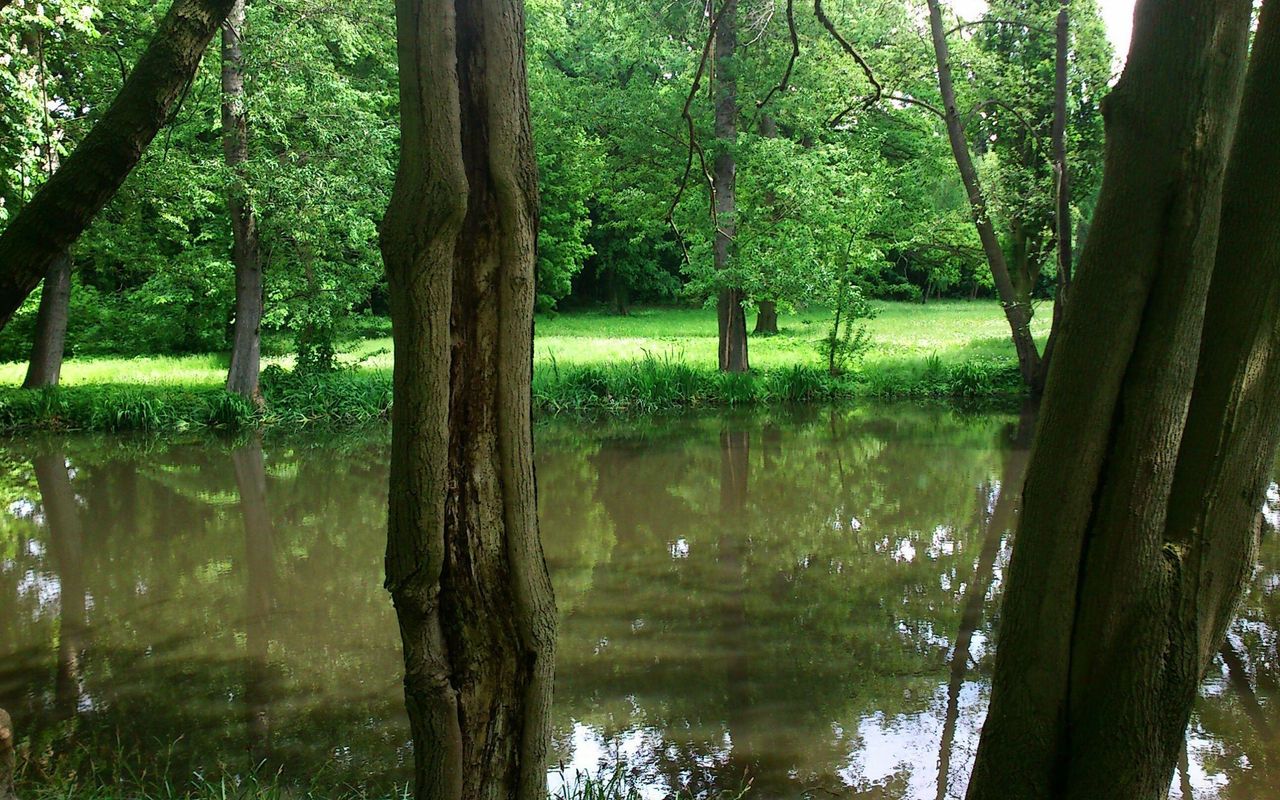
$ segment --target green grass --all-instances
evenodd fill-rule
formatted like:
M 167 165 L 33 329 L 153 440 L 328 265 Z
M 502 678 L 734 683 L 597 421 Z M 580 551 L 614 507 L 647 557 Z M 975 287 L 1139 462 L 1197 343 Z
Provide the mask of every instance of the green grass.
M 828 330 L 829 316 L 824 309 L 780 316 L 780 335 L 750 338 L 751 375 L 724 375 L 716 372 L 716 325 L 714 309 L 638 309 L 626 318 L 593 311 L 540 316 L 536 323 L 534 401 L 539 413 L 644 413 L 666 409 L 845 400 L 862 397 L 909 398 L 979 398 L 1017 394 L 1020 387 L 1006 322 L 996 303 L 953 301 L 928 304 L 879 303 L 877 317 L 867 323 L 873 345 L 852 371 L 837 378 L 826 374 L 817 346 Z M 26 365 L 19 363 L 0 364 L 0 431 L 54 430 L 159 431 L 275 425 L 296 427 L 320 423 L 356 423 L 386 417 L 390 406 L 391 339 L 378 337 L 348 344 L 340 358 L 347 367 L 331 375 L 305 378 L 290 373 L 291 358 L 268 358 L 264 378 L 265 410 L 256 410 L 223 393 L 225 355 L 69 359 L 64 366 L 62 388 L 38 392 L 18 390 Z M 1051 310 L 1044 305 L 1036 316 L 1035 333 L 1046 335 Z
M 380 792 L 342 782 L 332 782 L 324 774 L 314 774 L 302 785 L 284 780 L 280 771 L 270 771 L 265 765 L 247 772 L 219 769 L 217 776 L 198 773 L 186 776 L 172 774 L 165 764 L 154 765 L 151 771 L 135 771 L 131 766 L 116 763 L 104 774 L 97 774 L 90 764 L 85 771 L 96 777 L 87 778 L 75 771 L 63 768 L 50 773 L 20 767 L 16 782 L 17 796 L 29 800 L 230 800 L 412 800 L 412 787 L 403 784 L 390 791 Z M 547 800 L 641 800 L 642 795 L 624 767 L 620 764 L 612 770 L 592 774 L 580 772 L 570 776 L 562 764 L 556 776 L 559 787 L 548 791 Z M 702 796 L 708 800 L 749 800 L 751 783 L 747 779 L 741 789 L 720 791 Z M 675 791 L 665 800 L 693 800 L 694 796 L 683 791 Z

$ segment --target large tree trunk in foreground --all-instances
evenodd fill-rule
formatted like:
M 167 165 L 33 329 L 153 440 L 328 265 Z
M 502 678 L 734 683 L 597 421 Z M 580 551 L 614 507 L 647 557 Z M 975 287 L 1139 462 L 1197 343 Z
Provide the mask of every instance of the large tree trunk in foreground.
M 928 0 L 931 33 L 937 68 L 937 75 L 944 108 L 944 117 L 951 149 L 967 194 L 974 223 L 1010 328 L 1017 355 L 1021 375 L 1025 384 L 1034 391 L 1040 383 L 1040 356 L 1030 328 L 1033 313 L 1030 301 L 1031 286 L 1016 288 L 1007 261 L 989 214 L 988 205 L 969 147 L 959 109 L 951 71 L 950 54 L 939 0 Z
M 245 102 L 241 39 L 245 18 L 245 0 L 235 0 L 222 31 L 222 125 L 224 157 L 233 177 L 228 191 L 227 206 L 232 225 L 236 299 L 232 352 L 226 385 L 227 390 L 255 402 L 261 402 L 259 388 L 260 356 L 260 329 L 263 312 L 263 277 L 255 214 L 246 184 L 244 166 L 248 159 L 247 114 Z
M 397 610 L 404 645 L 406 703 L 414 740 L 417 800 L 544 800 L 555 629 L 554 601 L 537 528 L 531 433 L 531 385 L 537 190 L 525 74 L 523 9 L 520 0 L 397 0 L 402 139 L 401 160 L 381 238 L 389 282 L 395 349 L 387 582 Z
M 64 251 L 60 256 L 54 259 L 45 277 L 38 311 L 31 355 L 23 384 L 23 388 L 44 388 L 58 385 L 65 347 L 71 289 L 72 258 L 69 251 Z
M 168 120 L 195 75 L 204 50 L 232 6 L 233 0 L 176 0 L 113 102 L 71 155 L 0 234 L 0 328 L 6 323 L 47 272 L 54 260 L 67 251 L 107 202 L 114 196 L 156 133 Z
M 1247 0 L 1139 0 L 1129 67 L 1105 104 L 1107 138 L 1106 172 L 1095 223 L 1087 241 L 1048 380 L 1003 607 L 991 701 L 969 791 L 969 798 L 1162 798 L 1169 787 L 1199 683 L 1221 640 L 1253 562 L 1264 487 L 1276 450 L 1280 405 L 1270 401 L 1280 389 L 1280 228 L 1280 102 L 1272 89 L 1280 79 L 1280 6 L 1273 0 L 1264 7 L 1243 105 L 1240 96 L 1251 5 Z
M 737 0 L 726 0 L 714 33 L 715 111 L 714 128 L 719 150 L 714 162 L 713 186 L 715 197 L 714 267 L 719 273 L 736 267 L 736 150 L 738 108 L 735 52 L 737 48 Z M 749 368 L 746 322 L 743 304 L 746 295 L 737 285 L 721 286 L 717 297 L 719 370 L 731 372 L 746 372 Z

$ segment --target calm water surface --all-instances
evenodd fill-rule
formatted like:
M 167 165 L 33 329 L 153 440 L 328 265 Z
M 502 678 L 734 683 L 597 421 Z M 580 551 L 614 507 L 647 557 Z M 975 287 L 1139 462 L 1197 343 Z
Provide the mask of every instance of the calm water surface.
M 542 528 L 561 616 L 551 781 L 624 764 L 647 798 L 678 788 L 695 793 L 752 782 L 754 798 L 961 798 L 986 703 L 992 659 L 992 624 L 1018 510 L 1012 491 L 1025 467 L 1028 419 L 889 406 L 760 416 L 711 416 L 632 423 L 554 423 L 538 428 L 537 454 Z M 406 778 L 412 756 L 400 703 L 398 638 L 393 612 L 381 587 L 387 440 L 383 430 L 361 435 L 247 444 L 165 444 L 133 439 L 48 440 L 0 445 L 0 706 L 11 711 L 34 772 L 70 763 L 91 779 L 107 780 L 115 771 L 167 769 L 173 776 L 237 774 L 259 762 L 286 781 L 384 791 Z M 1280 546 L 1269 540 L 1241 616 L 1203 691 L 1172 796 L 1258 800 L 1280 796 Z

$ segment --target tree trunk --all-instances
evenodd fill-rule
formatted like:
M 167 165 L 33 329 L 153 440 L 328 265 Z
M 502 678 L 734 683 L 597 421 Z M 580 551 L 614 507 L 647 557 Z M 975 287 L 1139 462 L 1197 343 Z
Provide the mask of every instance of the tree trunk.
M 245 0 L 234 0 L 222 33 L 222 106 L 221 110 L 224 158 L 233 176 L 228 190 L 227 205 L 232 227 L 236 299 L 232 349 L 226 389 L 256 403 L 261 403 L 259 384 L 260 360 L 260 328 L 263 315 L 263 277 L 255 214 L 248 191 L 244 165 L 248 161 L 247 112 L 245 98 L 241 40 L 245 18 Z
M 719 147 L 714 163 L 713 186 L 715 198 L 714 266 L 718 273 L 736 268 L 736 163 L 737 117 L 738 112 L 736 60 L 737 36 L 737 0 L 726 0 L 716 26 L 714 49 L 715 93 L 715 119 L 714 128 Z M 717 298 L 719 370 L 730 372 L 745 372 L 749 370 L 746 324 L 743 306 L 745 294 L 737 285 L 722 285 Z
M 60 256 L 54 259 L 45 277 L 37 316 L 33 345 L 23 388 L 44 388 L 58 385 L 64 353 L 70 303 L 72 259 L 69 251 L 64 251 Z
M 406 704 L 415 745 L 415 789 L 418 800 L 544 800 L 555 633 L 554 601 L 537 528 L 531 433 L 532 324 L 538 199 L 525 74 L 523 5 L 519 0 L 397 0 L 402 142 L 400 162 L 381 242 L 389 280 L 395 351 L 387 581 L 398 614 L 404 647 Z
M 928 0 L 931 34 L 936 59 L 939 85 L 944 107 L 944 115 L 950 146 L 969 200 L 972 215 L 995 286 L 1009 324 L 1022 378 L 1027 386 L 1034 390 L 1039 369 L 1040 355 L 1031 333 L 1032 306 L 1016 291 L 1006 259 L 988 212 L 988 205 L 972 158 L 959 111 L 951 71 L 949 49 L 939 0 Z
M 1275 454 L 1280 408 L 1270 402 L 1280 383 L 1280 157 L 1269 144 L 1280 134 L 1280 103 L 1270 90 L 1280 76 L 1276 3 L 1265 5 L 1243 107 L 1240 100 L 1251 4 L 1246 0 L 1139 0 L 1128 68 L 1103 107 L 1107 126 L 1106 171 L 1096 219 L 1081 259 L 1048 380 L 1003 607 L 990 707 L 969 787 L 969 798 L 1160 798 L 1168 791 L 1199 682 L 1219 644 L 1252 562 L 1265 479 Z
M 271 694 L 269 663 L 270 623 L 274 601 L 274 535 L 266 495 L 266 476 L 261 441 L 255 440 L 232 451 L 231 457 L 235 474 L 245 535 L 245 556 L 247 583 L 247 601 L 245 631 L 246 647 L 245 706 L 248 750 L 255 763 L 259 763 L 270 754 L 271 724 L 269 710 Z
M 100 210 L 113 197 L 160 127 L 167 123 L 195 75 L 204 50 L 231 8 L 233 0 L 176 0 L 117 96 L 73 153 L 0 234 L 0 327 L 4 326 L 47 273 L 53 261 L 67 251 Z
M 771 300 L 760 300 L 754 332 L 757 335 L 775 335 L 779 333 L 776 302 Z
M 1042 393 L 1056 343 L 1055 339 L 1069 302 L 1073 261 L 1072 244 L 1071 185 L 1066 143 L 1067 126 L 1068 60 L 1070 37 L 1069 0 L 1061 0 L 1055 26 L 1055 100 L 1053 124 L 1051 133 L 1055 178 L 1055 233 L 1057 241 L 1057 277 L 1050 335 L 1047 339 L 1033 388 L 1034 393 Z

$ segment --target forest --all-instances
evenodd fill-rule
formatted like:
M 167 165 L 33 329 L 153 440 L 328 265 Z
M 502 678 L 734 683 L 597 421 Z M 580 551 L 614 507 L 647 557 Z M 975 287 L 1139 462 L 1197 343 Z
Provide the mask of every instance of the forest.
M 536 281 L 541 320 L 593 310 L 602 317 L 651 308 L 710 308 L 730 289 L 743 318 L 732 329 L 736 340 L 778 333 L 778 312 L 805 314 L 806 350 L 785 363 L 845 373 L 877 345 L 865 322 L 887 301 L 923 305 L 943 299 L 987 300 L 973 317 L 997 319 L 1003 302 L 1023 360 L 1037 360 L 1028 322 L 1038 307 L 1047 316 L 1072 264 L 1070 240 L 1086 236 L 1101 175 L 1102 123 L 1099 107 L 1117 64 L 1095 3 L 1077 1 L 1059 43 L 1056 2 L 997 3 L 967 21 L 936 5 L 948 67 L 966 78 L 939 86 L 939 53 L 926 35 L 928 9 L 898 2 L 745 5 L 712 53 L 709 9 L 694 2 L 576 3 L 537 1 L 526 5 L 528 81 L 540 200 Z M 259 352 L 301 372 L 323 372 L 358 359 L 340 356 L 389 334 L 389 301 L 377 240 L 398 154 L 397 70 L 391 5 L 304 0 L 234 8 L 231 21 L 155 124 L 155 140 L 85 231 L 55 259 L 55 279 L 23 297 L 0 334 L 0 360 L 33 362 L 23 380 L 30 387 L 57 384 L 61 359 L 230 354 L 229 389 L 256 398 Z M 103 116 L 165 11 L 165 3 L 12 2 L 0 18 L 6 47 L 0 166 L 0 226 L 13 219 Z M 870 394 L 1017 392 L 1006 349 L 988 335 L 967 382 L 884 373 Z M 547 407 L 601 401 L 597 393 L 569 388 Z M 600 318 L 592 326 L 600 337 L 627 321 Z M 659 317 L 657 336 L 689 345 Z M 127 366 L 111 370 L 114 383 L 135 383 Z M 915 365 L 926 372 L 932 351 L 921 350 Z
M 346 0 L 0 0 L 0 800 L 369 800 L 806 800 L 820 796 L 906 800 L 1263 800 L 1280 792 L 1280 56 L 1280 0 L 399 0 L 359 4 Z

